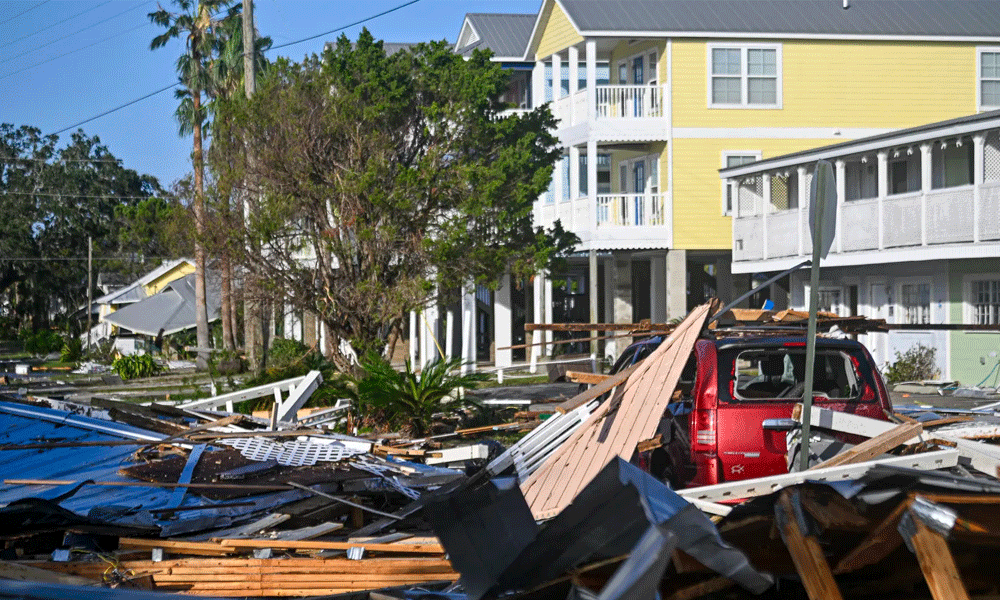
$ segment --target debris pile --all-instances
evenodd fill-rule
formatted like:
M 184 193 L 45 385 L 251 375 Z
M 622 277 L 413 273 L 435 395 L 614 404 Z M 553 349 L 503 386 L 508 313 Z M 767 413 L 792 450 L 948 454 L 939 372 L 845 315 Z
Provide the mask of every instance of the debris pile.
M 876 415 L 884 385 L 866 375 L 847 341 L 827 346 L 824 375 L 836 380 L 836 357 L 845 357 L 847 384 L 818 392 L 810 416 L 810 469 L 740 478 L 741 470 L 720 471 L 719 482 L 674 489 L 662 480 L 664 457 L 679 443 L 722 448 L 725 436 L 752 438 L 750 428 L 766 428 L 766 441 L 791 458 L 800 447 L 800 398 L 739 396 L 739 390 L 785 378 L 789 390 L 797 377 L 794 353 L 772 374 L 765 353 L 738 355 L 753 336 L 771 335 L 767 348 L 799 348 L 795 313 L 756 315 L 741 313 L 708 326 L 715 304 L 696 308 L 647 358 L 555 407 L 551 416 L 501 426 L 529 432 L 504 451 L 488 443 L 438 448 L 439 435 L 415 440 L 345 436 L 324 427 L 344 409 L 340 405 L 300 418 L 299 411 L 319 381 L 318 374 L 179 405 L 141 405 L 97 399 L 89 406 L 51 399 L 9 398 L 0 402 L 0 540 L 0 576 L 20 597 L 65 598 L 67 586 L 127 588 L 216 597 L 330 596 L 377 600 L 516 598 L 671 599 L 781 597 L 838 598 L 956 598 L 997 596 L 1000 584 L 989 554 L 1000 540 L 999 420 L 994 410 L 902 408 Z M 727 411 L 767 404 L 773 411 L 738 430 L 700 428 L 723 416 L 699 414 L 698 396 L 730 400 Z M 232 413 L 233 403 L 272 395 L 276 399 L 265 419 Z M 701 368 L 694 379 L 691 366 L 717 355 L 736 366 Z M 854 333 L 866 325 L 859 320 L 836 320 L 837 330 Z M 491 425 L 444 434 L 453 438 L 498 430 Z

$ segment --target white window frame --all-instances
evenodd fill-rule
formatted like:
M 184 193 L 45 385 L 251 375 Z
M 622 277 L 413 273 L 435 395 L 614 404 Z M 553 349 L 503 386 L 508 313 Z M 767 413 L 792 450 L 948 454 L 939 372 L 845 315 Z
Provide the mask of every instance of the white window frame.
M 839 316 L 846 316 L 841 314 L 848 312 L 846 302 L 845 304 L 846 294 L 846 286 L 839 284 L 825 283 L 821 280 L 818 289 L 818 293 L 827 292 L 838 292 L 840 299 L 839 304 L 831 308 L 831 312 L 835 313 Z
M 982 273 L 963 276 L 963 324 L 975 324 L 976 320 L 973 284 L 983 281 L 1000 281 L 1000 276 L 996 273 Z M 969 333 L 982 333 L 995 334 L 995 332 L 966 332 Z
M 929 292 L 927 309 L 928 325 L 934 323 L 934 295 L 935 287 L 932 278 L 926 277 L 907 277 L 895 279 L 895 295 L 896 317 L 894 323 L 902 324 L 906 324 L 906 312 L 907 308 L 904 304 L 903 299 L 903 286 L 908 285 L 918 286 L 924 284 L 928 286 Z M 914 323 L 919 326 L 922 323 Z
M 736 156 L 755 156 L 754 162 L 762 160 L 762 150 L 727 150 L 721 152 L 721 157 L 720 168 L 727 168 L 728 164 L 728 158 Z M 721 180 L 721 190 L 720 207 L 722 216 L 732 216 L 735 212 L 727 209 L 726 201 L 727 197 L 727 189 L 730 185 L 730 180 Z M 733 197 L 734 205 L 738 202 L 738 197 Z
M 1000 46 L 985 46 L 981 47 L 977 47 L 976 58 L 976 73 L 975 84 L 976 86 L 975 95 L 977 103 L 977 112 L 981 112 L 1000 109 L 1000 105 L 987 105 L 983 104 L 982 89 L 982 55 L 985 53 L 995 53 L 1000 54 Z M 991 78 L 988 80 L 992 81 L 995 80 Z
M 706 45 L 706 88 L 707 108 L 712 109 L 742 109 L 771 110 L 783 108 L 783 75 L 782 44 L 743 43 L 711 42 Z M 741 102 L 737 104 L 713 103 L 712 84 L 712 55 L 714 49 L 740 49 L 741 83 Z M 776 63 L 776 81 L 775 104 L 750 104 L 749 100 L 747 64 L 747 51 L 751 49 L 775 50 Z

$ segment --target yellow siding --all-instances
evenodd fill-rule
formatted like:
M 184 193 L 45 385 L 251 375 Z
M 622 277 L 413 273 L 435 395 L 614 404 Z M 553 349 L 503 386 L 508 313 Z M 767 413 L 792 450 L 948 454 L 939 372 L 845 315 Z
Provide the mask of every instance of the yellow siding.
M 707 44 L 710 39 L 674 40 L 673 49 L 674 127 L 818 127 L 903 128 L 976 113 L 976 44 L 966 43 L 791 40 L 782 43 L 783 109 L 708 109 Z
M 583 41 L 583 39 L 571 23 L 565 13 L 554 1 L 550 0 L 544 9 L 540 24 L 542 31 L 536 55 L 538 59 L 544 59 L 557 52 Z
M 629 43 L 624 41 L 618 44 L 612 52 L 610 62 L 610 78 L 612 83 L 623 83 L 618 80 L 618 65 L 620 61 L 629 59 L 641 53 L 645 54 L 652 49 L 656 49 L 657 53 L 657 81 L 661 84 L 665 83 L 666 79 L 666 64 L 665 41 L 660 41 L 652 40 L 634 44 Z M 631 78 L 631 65 L 629 65 L 629 75 Z
M 813 148 L 829 143 L 830 140 L 800 139 L 675 139 L 674 158 L 674 187 L 673 191 L 674 247 L 681 249 L 710 249 L 726 250 L 731 248 L 732 242 L 731 218 L 722 215 L 722 187 L 718 172 L 724 151 L 760 151 L 764 159 Z M 666 171 L 667 161 L 665 156 L 661 161 L 661 173 Z
M 158 292 L 170 283 L 195 271 L 194 265 L 187 262 L 182 262 L 156 279 L 144 286 L 148 297 Z

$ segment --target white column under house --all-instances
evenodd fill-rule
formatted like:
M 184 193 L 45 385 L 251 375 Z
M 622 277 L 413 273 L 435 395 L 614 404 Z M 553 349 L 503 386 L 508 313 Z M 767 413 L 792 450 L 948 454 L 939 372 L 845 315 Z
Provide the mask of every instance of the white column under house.
M 462 333 L 462 349 L 463 373 L 476 371 L 476 299 L 474 283 L 469 281 L 463 286 L 462 295 L 462 311 L 461 315 Z
M 494 344 L 495 350 L 494 363 L 497 368 L 504 368 L 512 366 L 512 351 L 509 347 L 512 343 L 512 322 L 511 275 L 507 273 L 501 276 L 500 283 L 494 295 Z

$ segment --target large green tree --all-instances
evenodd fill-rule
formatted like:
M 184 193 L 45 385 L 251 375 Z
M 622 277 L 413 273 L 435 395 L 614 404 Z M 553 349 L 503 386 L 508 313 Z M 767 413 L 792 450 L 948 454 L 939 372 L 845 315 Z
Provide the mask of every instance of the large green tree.
M 124 258 L 119 211 L 137 204 L 161 192 L 155 178 L 125 168 L 96 137 L 90 137 L 79 131 L 73 133 L 65 146 L 59 148 L 57 136 L 42 136 L 37 128 L 4 124 L 0 128 L 0 212 L 5 218 L 4 236 L 0 236 L 0 295 L 7 295 L 9 304 L 21 326 L 36 328 L 48 325 L 50 315 L 74 310 L 85 303 L 86 295 L 88 238 L 93 239 L 95 255 L 102 261 L 110 256 Z
M 474 280 L 490 284 L 508 268 L 521 275 L 543 269 L 568 239 L 561 229 L 545 232 L 532 226 L 532 203 L 547 187 L 559 150 L 552 134 L 554 121 L 547 108 L 502 118 L 500 98 L 509 76 L 482 51 L 465 61 L 445 42 L 426 43 L 391 55 L 365 30 L 354 44 L 342 36 L 335 46 L 298 64 L 283 60 L 274 63 L 251 100 L 236 96 L 219 108 L 213 132 L 213 160 L 223 184 L 256 183 L 260 205 L 251 213 L 246 231 L 253 238 L 233 247 L 262 247 L 262 255 L 245 254 L 244 261 L 269 288 L 299 309 L 316 313 L 333 335 L 349 340 L 357 353 L 383 350 L 390 331 L 399 326 L 406 312 L 437 301 L 436 290 L 453 289 Z M 342 369 L 348 365 L 333 347 L 333 357 Z

